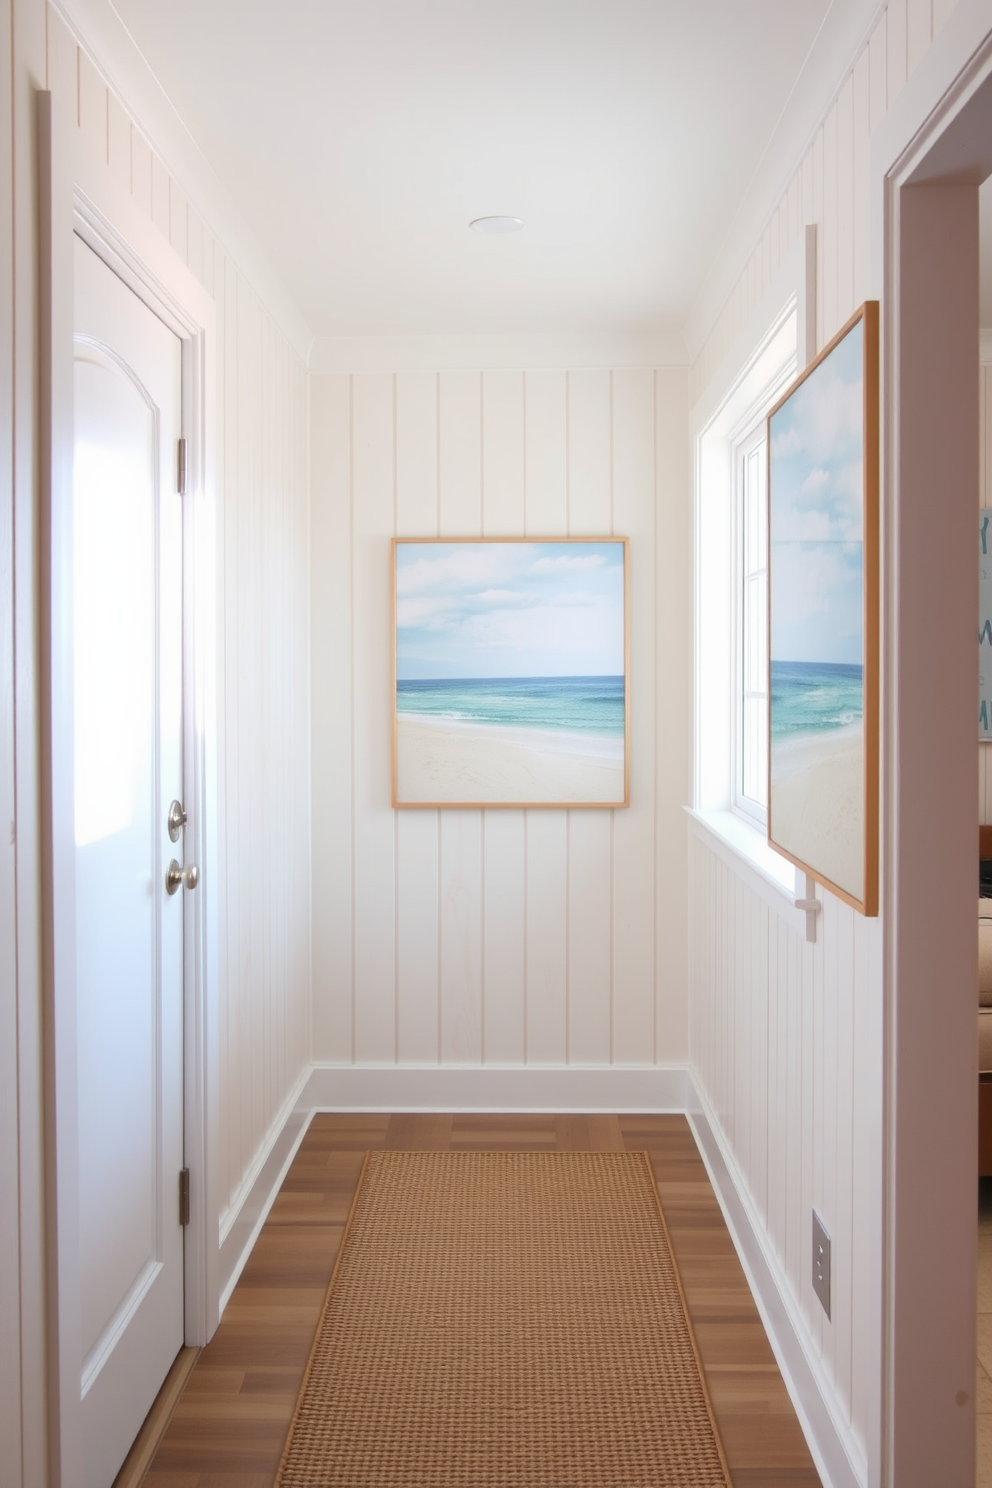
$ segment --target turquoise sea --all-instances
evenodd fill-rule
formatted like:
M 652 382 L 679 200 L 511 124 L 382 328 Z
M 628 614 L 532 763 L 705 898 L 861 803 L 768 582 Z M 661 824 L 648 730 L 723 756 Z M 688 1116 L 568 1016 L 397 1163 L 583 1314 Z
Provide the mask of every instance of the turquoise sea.
M 851 725 L 861 721 L 863 714 L 863 670 L 861 665 L 771 661 L 771 734 L 774 739 L 800 734 L 811 734 Z
M 625 707 L 624 676 L 398 680 L 397 685 L 397 713 L 404 714 L 471 723 L 623 736 Z

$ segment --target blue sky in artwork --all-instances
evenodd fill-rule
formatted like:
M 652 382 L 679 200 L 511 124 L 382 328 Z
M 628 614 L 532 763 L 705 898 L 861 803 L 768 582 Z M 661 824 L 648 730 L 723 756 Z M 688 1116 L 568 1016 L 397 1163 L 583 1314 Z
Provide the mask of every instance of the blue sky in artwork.
M 397 679 L 542 677 L 623 674 L 624 666 L 623 544 L 619 542 L 505 543 L 408 543 L 396 545 Z
M 863 354 L 863 321 L 859 321 L 829 356 L 806 380 L 772 420 L 770 512 L 772 554 L 771 651 L 772 660 L 861 664 L 863 653 L 863 438 L 862 434 Z

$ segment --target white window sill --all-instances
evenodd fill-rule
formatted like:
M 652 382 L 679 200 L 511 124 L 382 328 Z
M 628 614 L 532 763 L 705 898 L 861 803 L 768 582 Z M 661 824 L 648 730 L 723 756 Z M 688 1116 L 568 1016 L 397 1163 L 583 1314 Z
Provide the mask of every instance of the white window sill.
M 796 907 L 796 899 L 804 895 L 804 883 L 797 881 L 798 873 L 794 865 L 770 847 L 763 832 L 728 810 L 698 810 L 686 807 L 692 831 L 786 922 L 805 939 L 807 914 Z

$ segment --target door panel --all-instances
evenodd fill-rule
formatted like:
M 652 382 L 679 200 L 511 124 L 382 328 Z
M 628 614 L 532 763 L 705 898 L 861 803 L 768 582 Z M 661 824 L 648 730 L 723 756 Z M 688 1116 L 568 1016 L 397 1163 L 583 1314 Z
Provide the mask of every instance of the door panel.
M 183 1240 L 178 1211 L 178 1177 L 182 1162 L 182 894 L 166 895 L 165 873 L 174 848 L 165 827 L 170 801 L 182 796 L 182 502 L 176 491 L 176 449 L 181 417 L 181 344 L 175 336 L 78 237 L 75 241 L 75 440 L 73 490 L 73 709 L 82 1359 L 81 1374 L 87 1488 L 108 1488 L 183 1341 Z

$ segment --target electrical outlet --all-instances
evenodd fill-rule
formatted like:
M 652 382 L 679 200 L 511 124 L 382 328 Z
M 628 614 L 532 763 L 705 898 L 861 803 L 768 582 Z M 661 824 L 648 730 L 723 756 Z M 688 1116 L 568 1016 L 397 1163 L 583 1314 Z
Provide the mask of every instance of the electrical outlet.
M 831 1314 L 831 1241 L 815 1209 L 812 1213 L 812 1280 L 813 1288 L 828 1318 Z

